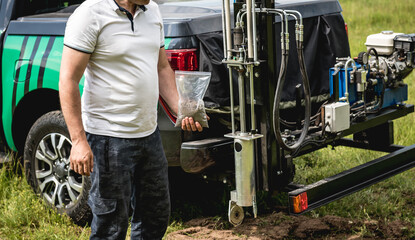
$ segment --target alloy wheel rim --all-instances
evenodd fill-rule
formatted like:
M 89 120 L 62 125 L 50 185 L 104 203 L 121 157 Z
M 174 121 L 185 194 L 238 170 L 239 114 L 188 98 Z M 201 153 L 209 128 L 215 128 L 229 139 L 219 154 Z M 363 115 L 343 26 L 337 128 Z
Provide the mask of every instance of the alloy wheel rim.
M 37 180 L 40 192 L 44 199 L 51 205 L 59 209 L 66 209 L 75 205 L 82 193 L 83 177 L 70 169 L 69 157 L 72 144 L 70 140 L 65 136 L 59 133 L 52 133 L 45 136 L 38 144 L 36 148 L 35 159 L 35 176 Z

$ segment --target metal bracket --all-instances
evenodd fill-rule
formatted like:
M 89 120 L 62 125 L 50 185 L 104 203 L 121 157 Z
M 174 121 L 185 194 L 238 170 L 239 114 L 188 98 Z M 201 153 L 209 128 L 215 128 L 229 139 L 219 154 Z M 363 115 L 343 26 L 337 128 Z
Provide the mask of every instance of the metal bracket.
M 415 166 L 415 144 L 410 146 L 402 148 L 384 156 L 338 174 L 324 179 L 312 184 L 297 189 L 288 193 L 290 202 L 290 214 L 301 214 L 324 205 L 341 198 L 386 179 L 411 168 Z M 294 199 L 304 193 L 306 193 L 308 201 L 308 208 L 300 213 L 295 213 L 293 209 L 293 203 Z
M 250 134 L 246 133 L 246 135 L 241 134 L 237 132 L 238 133 L 232 134 L 234 133 L 225 134 L 224 136 L 229 138 L 245 140 L 250 141 L 248 140 L 253 140 L 258 139 L 264 137 L 264 135 L 260 134 Z

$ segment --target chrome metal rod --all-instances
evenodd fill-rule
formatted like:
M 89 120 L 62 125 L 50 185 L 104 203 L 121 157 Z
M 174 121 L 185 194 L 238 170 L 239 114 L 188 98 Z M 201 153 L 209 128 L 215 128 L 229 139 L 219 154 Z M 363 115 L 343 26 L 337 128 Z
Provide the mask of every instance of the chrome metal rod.
M 230 67 L 228 68 L 229 74 L 229 79 L 230 95 L 230 99 L 231 115 L 232 133 L 233 134 L 235 134 L 235 119 L 234 102 L 234 98 L 233 85 L 233 81 L 232 68 Z
M 240 122 L 240 127 L 241 135 L 247 135 L 246 128 L 245 101 L 245 94 L 244 77 L 243 70 L 239 69 L 238 72 L 238 80 L 239 98 L 239 102 Z
M 248 59 L 252 60 L 254 56 L 253 41 L 253 24 L 252 15 L 253 9 L 252 2 L 251 0 L 247 0 L 246 2 L 247 10 L 246 8 L 247 14 L 247 34 L 248 40 L 247 44 L 248 54 Z
M 250 94 L 251 112 L 251 131 L 253 134 L 256 130 L 256 124 L 255 111 L 255 107 L 254 88 L 254 70 L 253 65 L 250 65 L 249 67 L 250 85 Z
M 256 19 L 256 13 L 255 4 L 255 0 L 251 0 L 252 2 L 252 19 L 253 39 L 253 59 L 255 64 L 258 60 L 257 53 L 257 43 L 256 36 L 257 32 Z
M 230 51 L 232 48 L 232 44 L 231 25 L 231 20 L 230 5 L 230 1 L 228 0 L 224 0 L 225 17 L 226 39 L 227 51 L 226 55 L 228 60 L 230 60 L 232 56 Z
M 227 36 L 226 34 L 227 30 L 225 24 L 225 1 L 227 0 L 222 0 L 222 24 L 223 42 L 223 49 L 224 59 L 227 59 L 228 56 L 227 55 L 228 50 L 227 47 Z

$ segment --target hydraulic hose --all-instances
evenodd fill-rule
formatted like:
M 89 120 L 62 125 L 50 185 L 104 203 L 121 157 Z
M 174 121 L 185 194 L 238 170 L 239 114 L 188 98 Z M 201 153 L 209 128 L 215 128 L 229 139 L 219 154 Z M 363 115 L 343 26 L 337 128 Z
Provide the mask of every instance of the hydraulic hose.
M 294 144 L 290 145 L 283 139 L 280 127 L 280 120 L 279 105 L 281 100 L 281 96 L 285 80 L 288 62 L 288 50 L 284 50 L 282 54 L 281 67 L 276 90 L 274 98 L 273 115 L 274 116 L 273 121 L 274 133 L 278 142 L 282 148 L 291 152 L 295 151 L 300 147 L 301 147 L 307 135 L 310 123 L 311 109 L 311 94 L 308 76 L 306 71 L 304 55 L 303 50 L 303 44 L 301 40 L 297 40 L 297 51 L 302 79 L 305 97 L 305 118 L 303 128 L 300 136 Z
M 281 19 L 281 48 L 282 52 L 281 59 L 281 66 L 274 98 L 273 115 L 274 116 L 273 121 L 274 133 L 278 142 L 283 149 L 293 152 L 302 146 L 307 135 L 311 120 L 310 121 L 311 113 L 311 95 L 310 86 L 305 64 L 303 40 L 303 24 L 301 14 L 297 11 L 286 11 L 278 9 L 258 9 L 261 12 L 276 14 L 280 15 Z M 295 143 L 290 145 L 285 142 L 282 136 L 280 125 L 281 124 L 280 120 L 279 105 L 281 100 L 281 96 L 286 76 L 288 61 L 289 50 L 288 27 L 288 22 L 287 13 L 295 18 L 297 30 L 296 28 L 296 39 L 297 51 L 305 96 L 305 118 L 303 128 L 300 137 Z M 239 12 L 237 16 L 237 22 L 240 22 L 247 13 L 245 12 Z M 296 21 L 299 20 L 300 24 Z M 285 32 L 285 38 L 283 37 Z M 295 16 L 298 15 L 298 18 Z
M 382 90 L 380 98 L 377 104 L 374 104 L 376 105 L 372 107 L 377 109 L 373 110 L 375 111 L 371 110 L 368 112 L 372 113 L 378 113 L 381 109 L 383 105 L 384 99 L 384 94 L 386 86 L 385 87 L 386 83 L 382 77 Z M 368 56 L 370 56 L 370 53 L 373 52 L 375 56 L 376 60 L 376 64 L 375 67 L 379 70 L 380 67 L 379 62 L 379 56 L 377 50 L 374 48 L 370 48 L 367 52 Z M 365 112 L 367 111 L 365 108 Z M 363 100 L 365 100 L 364 98 Z

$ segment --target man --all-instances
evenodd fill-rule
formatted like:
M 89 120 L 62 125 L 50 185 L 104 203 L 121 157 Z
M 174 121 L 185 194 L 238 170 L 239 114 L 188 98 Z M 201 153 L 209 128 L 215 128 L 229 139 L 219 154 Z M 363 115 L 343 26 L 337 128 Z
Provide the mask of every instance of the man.
M 167 173 L 167 163 L 163 150 L 157 125 L 157 104 L 159 93 L 174 112 L 178 110 L 178 96 L 173 73 L 165 55 L 162 19 L 156 4 L 148 0 L 88 0 L 80 5 L 68 21 L 64 41 L 60 74 L 60 97 L 62 109 L 72 139 L 72 148 L 70 156 L 71 169 L 82 175 L 91 175 L 92 185 L 88 202 L 93 214 L 90 239 L 125 239 L 128 226 L 129 210 L 131 205 L 133 212 L 131 223 L 131 239 L 162 239 L 167 226 L 170 208 Z M 187 117 L 182 123 L 182 130 L 202 131 L 201 125 Z M 84 73 L 85 81 L 81 105 L 79 82 Z

